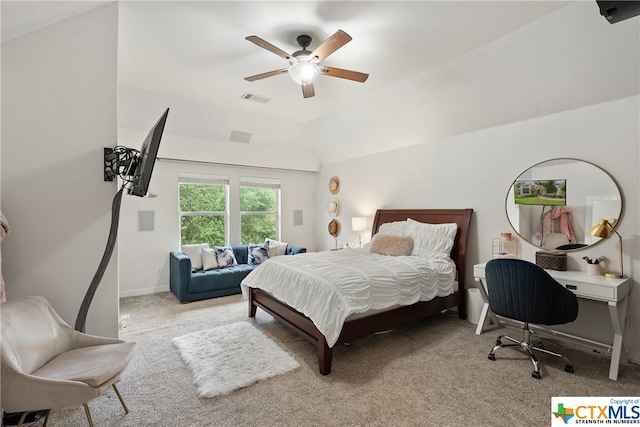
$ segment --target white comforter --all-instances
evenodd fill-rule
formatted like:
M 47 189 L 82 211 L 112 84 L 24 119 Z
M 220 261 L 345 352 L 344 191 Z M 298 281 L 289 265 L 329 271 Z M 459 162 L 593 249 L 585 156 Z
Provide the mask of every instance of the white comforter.
M 407 305 L 441 296 L 447 296 L 455 291 L 455 265 L 450 258 L 429 258 L 414 256 L 384 256 L 361 249 L 345 249 L 338 251 L 328 251 L 270 258 L 249 274 L 241 284 L 244 299 L 248 299 L 248 287 L 260 288 L 309 317 L 326 338 L 328 344 L 331 348 L 338 339 L 343 325 L 348 316 L 374 309 L 383 309 L 398 305 Z

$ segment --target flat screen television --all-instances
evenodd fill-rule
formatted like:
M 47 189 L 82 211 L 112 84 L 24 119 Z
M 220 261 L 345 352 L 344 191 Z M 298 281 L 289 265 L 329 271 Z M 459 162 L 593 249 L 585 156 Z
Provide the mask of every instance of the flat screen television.
M 524 205 L 560 206 L 566 206 L 566 179 L 552 179 L 548 180 L 516 180 L 514 183 L 514 203 Z
M 150 182 L 158 151 L 169 110 L 168 107 L 162 115 L 151 129 L 143 142 L 139 155 L 132 164 L 127 174 L 131 177 L 127 193 L 135 196 L 143 197 L 147 195 Z

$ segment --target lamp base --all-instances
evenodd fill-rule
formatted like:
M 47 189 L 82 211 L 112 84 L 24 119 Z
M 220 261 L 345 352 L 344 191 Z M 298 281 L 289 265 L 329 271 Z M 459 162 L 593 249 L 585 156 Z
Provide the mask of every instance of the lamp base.
M 607 278 L 613 278 L 622 279 L 626 277 L 626 276 L 623 275 L 618 273 L 606 272 L 608 273 L 604 273 L 604 276 Z

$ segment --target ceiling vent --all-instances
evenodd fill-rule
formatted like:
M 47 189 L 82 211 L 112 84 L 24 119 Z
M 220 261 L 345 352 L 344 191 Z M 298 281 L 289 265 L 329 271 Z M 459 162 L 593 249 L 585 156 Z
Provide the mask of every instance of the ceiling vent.
M 232 130 L 229 139 L 231 141 L 245 143 L 249 143 L 253 133 L 240 131 Z
M 254 94 L 248 93 L 244 93 L 241 97 L 246 100 L 248 100 L 260 103 L 265 104 L 271 101 L 272 99 L 270 98 Z

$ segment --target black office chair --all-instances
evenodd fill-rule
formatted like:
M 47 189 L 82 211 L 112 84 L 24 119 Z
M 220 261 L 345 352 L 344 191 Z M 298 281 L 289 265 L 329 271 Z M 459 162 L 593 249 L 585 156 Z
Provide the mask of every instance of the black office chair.
M 508 347 L 518 347 L 528 353 L 534 366 L 532 377 L 537 379 L 541 378 L 538 361 L 533 350 L 564 358 L 566 363 L 565 371 L 572 373 L 573 367 L 570 361 L 561 354 L 545 349 L 540 341 L 531 342 L 532 332 L 529 327 L 529 323 L 541 325 L 557 325 L 571 322 L 576 319 L 578 312 L 578 302 L 576 296 L 553 278 L 543 269 L 535 264 L 520 259 L 493 259 L 486 264 L 486 282 L 490 309 L 496 314 L 503 317 L 523 322 L 523 338 L 520 340 L 504 335 L 499 336 L 494 347 L 488 355 L 489 359 L 495 361 L 495 353 L 499 348 Z M 502 344 L 502 338 L 512 342 L 508 344 Z

